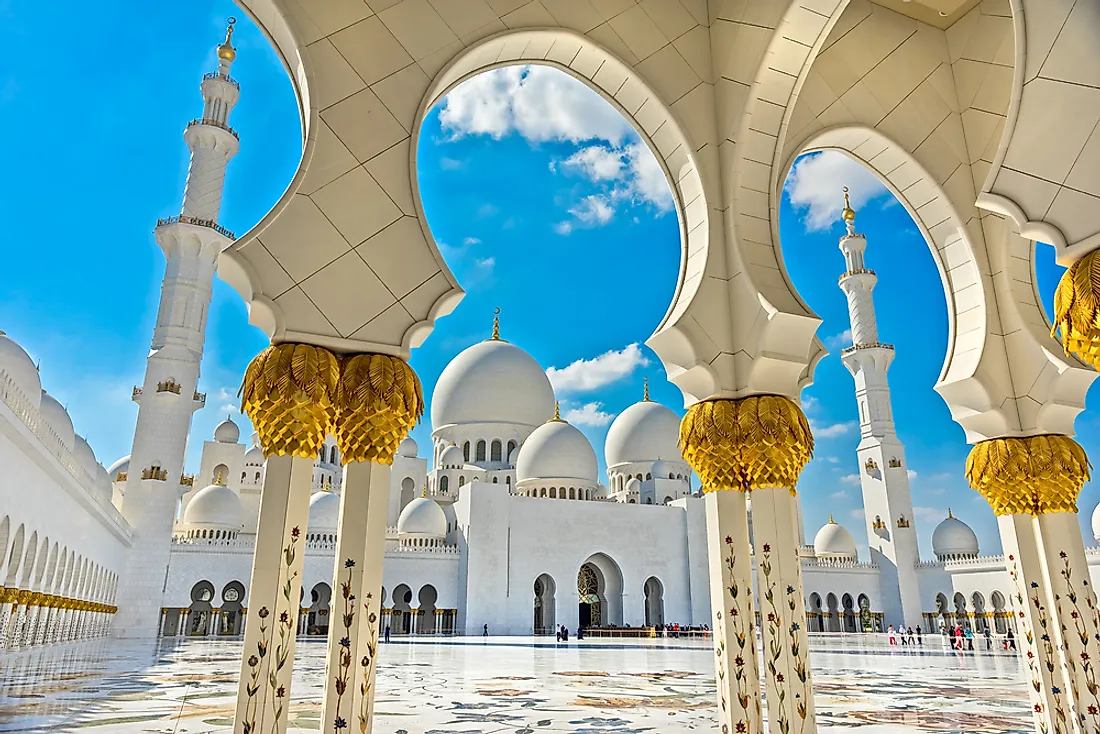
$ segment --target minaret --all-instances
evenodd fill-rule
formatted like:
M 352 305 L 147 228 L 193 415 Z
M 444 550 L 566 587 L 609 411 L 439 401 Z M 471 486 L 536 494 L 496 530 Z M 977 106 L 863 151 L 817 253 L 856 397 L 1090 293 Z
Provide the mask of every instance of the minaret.
M 217 47 L 218 70 L 204 75 L 200 88 L 204 104 L 202 116 L 188 123 L 183 136 L 192 156 L 180 215 L 159 220 L 154 235 L 167 260 L 159 307 L 143 385 L 134 389 L 132 398 L 140 405 L 121 511 L 135 534 L 119 590 L 118 612 L 113 622 L 115 634 L 127 636 L 156 635 L 169 558 L 173 525 L 181 495 L 191 487 L 184 486 L 182 472 L 193 413 L 205 405 L 205 396 L 197 391 L 213 279 L 219 253 L 231 244 L 234 235 L 217 223 L 227 162 L 239 151 L 238 135 L 227 123 L 239 96 L 239 84 L 228 75 L 236 54 L 232 42 L 234 18 L 230 18 L 224 42 Z
M 916 571 L 919 555 L 904 450 L 894 428 L 887 372 L 894 357 L 894 346 L 879 341 L 872 294 L 878 276 L 865 265 L 866 238 L 855 231 L 855 211 L 851 208 L 848 190 L 844 187 L 845 207 L 842 214 L 848 231 L 838 242 L 848 270 L 839 278 L 839 285 L 847 297 L 853 344 L 841 352 L 842 361 L 854 378 L 861 430 L 861 440 L 857 450 L 871 559 L 880 569 L 882 601 L 886 624 L 915 626 L 923 622 Z

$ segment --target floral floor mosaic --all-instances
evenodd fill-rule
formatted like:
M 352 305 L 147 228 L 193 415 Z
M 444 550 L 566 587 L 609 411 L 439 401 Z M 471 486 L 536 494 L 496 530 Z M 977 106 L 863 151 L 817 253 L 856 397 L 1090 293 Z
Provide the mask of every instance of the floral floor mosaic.
M 677 640 L 628 641 L 586 640 L 559 646 L 540 638 L 455 638 L 438 642 L 421 638 L 382 644 L 375 734 L 554 734 L 638 734 L 642 732 L 716 732 L 712 652 L 708 642 Z M 0 654 L 0 732 L 72 732 L 198 734 L 230 732 L 241 645 L 240 640 L 165 641 L 158 646 L 99 639 L 94 642 Z M 858 730 L 859 734 L 906 734 L 910 732 L 1024 733 L 1033 731 L 1019 659 L 1003 652 L 955 653 L 941 649 L 934 639 L 916 655 L 906 648 L 864 647 L 852 639 L 814 640 L 811 645 L 820 731 Z M 319 731 L 319 715 L 324 671 L 324 640 L 299 640 L 291 714 L 292 732 Z

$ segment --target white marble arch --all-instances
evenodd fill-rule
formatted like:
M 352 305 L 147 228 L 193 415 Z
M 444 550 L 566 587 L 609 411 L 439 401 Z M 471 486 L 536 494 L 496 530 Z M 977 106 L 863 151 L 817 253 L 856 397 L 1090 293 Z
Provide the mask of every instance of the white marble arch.
M 669 41 L 705 24 L 680 7 L 676 26 L 644 63 L 619 39 L 614 53 L 608 49 L 614 33 L 599 40 L 583 31 L 599 26 L 574 17 L 558 26 L 549 15 L 526 18 L 508 11 L 498 17 L 485 5 L 486 23 L 458 40 L 454 28 L 474 22 L 458 13 L 446 20 L 423 2 L 414 19 L 411 3 L 373 13 L 368 6 L 335 19 L 320 4 L 293 0 L 242 0 L 241 4 L 274 43 L 291 73 L 302 114 L 305 143 L 301 167 L 279 202 L 259 224 L 222 254 L 218 273 L 238 290 L 250 308 L 250 320 L 277 341 L 303 340 L 341 351 L 380 351 L 405 357 L 429 335 L 435 319 L 451 311 L 463 295 L 427 228 L 415 182 L 415 143 L 423 115 L 442 95 L 466 78 L 503 65 L 531 63 L 555 66 L 592 87 L 625 115 L 661 162 L 676 201 L 683 251 L 676 295 L 651 344 L 691 403 L 721 390 L 714 362 L 733 362 L 723 251 L 709 245 L 716 232 L 721 237 L 720 217 L 711 216 L 719 178 L 713 111 L 709 64 L 686 49 L 690 64 Z M 455 37 L 454 43 L 438 43 L 439 36 Z

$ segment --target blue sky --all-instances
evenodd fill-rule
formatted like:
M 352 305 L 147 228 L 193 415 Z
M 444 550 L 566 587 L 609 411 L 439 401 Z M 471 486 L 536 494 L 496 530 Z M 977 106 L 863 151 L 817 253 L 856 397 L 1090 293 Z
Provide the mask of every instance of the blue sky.
M 129 390 L 141 382 L 164 264 L 151 232 L 157 218 L 178 213 L 188 161 L 181 130 L 202 109 L 197 87 L 202 73 L 215 68 L 213 46 L 220 40 L 226 16 L 239 12 L 230 1 L 195 0 L 186 4 L 117 3 L 109 15 L 89 6 L 0 2 L 0 38 L 10 59 L 22 59 L 26 67 L 0 69 L 0 128 L 8 139 L 0 188 L 0 217 L 5 229 L 5 265 L 0 300 L 0 326 L 41 362 L 43 385 L 69 407 L 78 433 L 86 434 L 104 465 L 129 452 L 136 411 Z M 660 321 L 673 294 L 680 255 L 678 225 L 660 172 L 627 123 L 595 94 L 555 71 L 506 69 L 467 82 L 432 112 L 419 142 L 420 183 L 430 227 L 468 296 L 412 357 L 428 391 L 449 358 L 489 333 L 493 308 L 502 308 L 502 334 L 549 367 L 568 416 L 590 436 L 602 461 L 602 442 L 610 419 L 640 397 L 643 375 L 650 375 L 653 397 L 679 410 L 683 400 L 644 341 Z M 836 246 L 841 185 L 853 186 L 861 230 L 869 237 L 868 262 L 880 275 L 876 296 L 880 335 L 898 348 L 891 374 L 898 430 L 907 448 L 923 556 L 930 556 L 930 532 L 949 506 L 976 529 L 987 554 L 1000 548 L 993 515 L 962 478 L 968 445 L 933 387 L 942 363 L 948 328 L 943 296 L 931 254 L 905 211 L 868 173 L 843 157 L 804 158 L 784 194 L 780 222 L 785 261 L 795 285 L 823 321 L 819 334 L 830 348 L 804 398 L 818 441 L 817 456 L 804 472 L 800 488 L 809 538 L 831 513 L 851 528 L 864 554 L 855 448 L 858 441 L 852 379 L 838 359 L 848 326 L 845 300 L 835 281 L 844 264 Z M 232 121 L 243 142 L 227 176 L 221 223 L 242 234 L 265 214 L 291 179 L 300 157 L 299 119 L 290 83 L 266 39 L 243 17 L 237 31 L 238 58 L 232 71 L 243 87 Z M 209 393 L 207 408 L 195 415 L 188 467 L 195 469 L 202 443 L 228 411 L 237 419 L 235 394 L 245 365 L 267 340 L 247 323 L 244 305 L 231 288 L 216 280 L 200 388 Z M 1049 247 L 1039 248 L 1040 287 L 1048 304 L 1060 271 Z M 1088 451 L 1100 446 L 1100 421 L 1088 412 L 1078 419 L 1079 439 Z M 1090 485 L 1081 496 L 1085 522 L 1099 495 Z M 429 427 L 420 425 L 413 434 L 426 447 Z M 49 29 L 49 53 L 43 53 L 43 29 Z

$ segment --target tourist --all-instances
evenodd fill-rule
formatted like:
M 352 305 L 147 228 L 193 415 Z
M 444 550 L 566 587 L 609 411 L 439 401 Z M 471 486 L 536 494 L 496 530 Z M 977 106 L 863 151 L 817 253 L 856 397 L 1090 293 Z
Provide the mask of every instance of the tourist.
M 986 649 L 991 651 L 992 647 L 992 636 L 991 631 L 988 627 L 984 627 L 983 633 L 986 643 Z
M 1013 631 L 1011 627 L 1007 630 L 1006 641 L 1009 649 L 1016 650 L 1016 646 L 1015 639 Z
M 967 651 L 974 651 L 973 641 L 974 637 L 973 631 L 969 626 L 965 630 L 965 637 L 967 644 Z
M 901 645 L 907 645 L 906 629 L 904 625 L 900 625 L 898 629 L 898 633 Z
M 578 627 L 576 632 L 576 636 L 578 641 L 583 639 L 583 627 L 579 626 Z
M 562 642 L 568 642 L 569 636 L 568 630 L 566 626 L 562 624 L 561 628 Z
M 920 626 L 916 626 L 916 638 L 918 646 L 923 646 L 922 635 L 922 631 Z
M 947 629 L 947 633 L 949 638 L 950 644 L 951 649 L 957 649 L 956 632 L 956 627 L 952 626 Z
M 907 630 L 908 634 L 908 641 L 910 645 L 915 645 L 916 641 L 914 635 L 913 627 L 909 626 Z
M 897 644 L 894 627 L 891 624 L 888 629 L 888 634 L 889 644 L 892 646 Z
M 556 640 L 557 642 L 561 642 L 561 627 L 559 626 L 560 627 L 556 629 Z
M 389 624 L 387 624 L 384 631 L 384 641 L 389 644 L 390 640 L 391 632 Z

